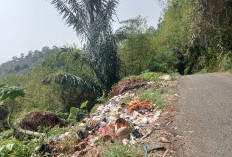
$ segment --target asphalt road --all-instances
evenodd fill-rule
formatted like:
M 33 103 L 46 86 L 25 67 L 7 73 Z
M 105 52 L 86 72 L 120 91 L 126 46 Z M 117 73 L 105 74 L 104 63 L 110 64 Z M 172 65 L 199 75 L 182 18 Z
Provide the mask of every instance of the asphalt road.
M 179 135 L 183 136 L 181 141 L 185 141 L 185 143 L 179 151 L 177 156 L 192 157 L 232 157 L 232 74 L 215 73 L 210 74 L 201 74 L 197 75 L 185 76 L 181 79 L 179 83 L 178 88 L 180 99 L 177 105 L 177 107 L 180 113 L 175 117 L 174 124 Z

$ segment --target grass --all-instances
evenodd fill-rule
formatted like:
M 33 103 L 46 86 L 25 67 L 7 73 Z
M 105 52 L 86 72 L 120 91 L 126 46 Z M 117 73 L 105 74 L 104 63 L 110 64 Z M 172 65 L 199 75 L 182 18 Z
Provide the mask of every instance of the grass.
M 170 92 L 168 88 L 162 87 L 164 88 L 159 88 L 157 89 L 156 87 L 152 87 L 152 88 L 146 90 L 142 89 L 139 89 L 138 92 L 138 96 L 140 100 L 146 100 L 153 101 L 157 106 L 161 108 L 166 106 L 166 102 L 167 94 L 171 93 Z
M 124 81 L 130 78 L 141 79 L 143 79 L 149 81 L 160 82 L 164 80 L 159 79 L 159 76 L 165 75 L 169 75 L 174 79 L 178 78 L 180 75 L 179 73 L 172 73 L 168 74 L 164 73 L 152 72 L 146 72 L 139 75 L 135 76 L 134 75 L 127 77 L 123 78 L 119 83 Z
M 144 154 L 141 153 L 141 150 L 139 153 L 139 149 L 134 147 L 135 146 L 126 145 L 126 146 L 118 142 L 110 144 L 108 144 L 108 147 L 107 145 L 104 151 L 102 151 L 101 156 L 104 157 L 140 157 L 144 155 Z

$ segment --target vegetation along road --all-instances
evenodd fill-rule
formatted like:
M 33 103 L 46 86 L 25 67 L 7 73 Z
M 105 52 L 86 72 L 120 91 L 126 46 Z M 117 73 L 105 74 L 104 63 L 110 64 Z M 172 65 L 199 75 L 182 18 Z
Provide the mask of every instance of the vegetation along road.
M 184 137 L 183 141 L 185 143 L 179 151 L 177 156 L 196 157 L 231 157 L 232 153 L 232 85 L 232 74 L 216 73 L 211 74 L 203 74 L 187 76 L 183 77 L 180 81 L 178 87 L 180 98 L 179 102 L 177 107 L 180 113 L 176 118 L 174 123 L 177 127 L 176 128 L 178 133 Z

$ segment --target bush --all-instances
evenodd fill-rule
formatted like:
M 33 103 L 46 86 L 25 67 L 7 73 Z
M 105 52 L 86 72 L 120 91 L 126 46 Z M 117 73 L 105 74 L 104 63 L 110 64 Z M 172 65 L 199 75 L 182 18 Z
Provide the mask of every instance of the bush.
M 232 70 L 232 57 L 228 56 L 232 53 L 231 51 L 227 54 L 229 55 L 226 55 L 222 61 L 222 69 L 220 70 L 224 71 L 227 71 Z
M 40 143 L 35 139 L 29 142 L 30 141 L 18 141 L 18 140 L 14 138 L 12 139 L 2 140 L 0 144 L 0 156 L 5 157 L 12 157 L 12 156 L 17 157 L 24 156 L 22 157 L 27 157 L 36 156 L 35 154 L 39 149 Z

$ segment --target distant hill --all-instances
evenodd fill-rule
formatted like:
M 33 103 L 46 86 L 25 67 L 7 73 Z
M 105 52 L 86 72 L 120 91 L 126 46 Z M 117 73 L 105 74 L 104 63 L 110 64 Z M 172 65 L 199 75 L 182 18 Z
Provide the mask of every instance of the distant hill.
M 50 48 L 46 46 L 47 47 L 43 47 L 41 51 L 37 50 L 33 51 L 29 51 L 27 55 L 26 56 L 22 53 L 20 58 L 14 56 L 11 61 L 9 61 L 0 65 L 0 80 L 4 78 L 7 75 L 18 75 L 25 74 L 31 71 L 31 69 L 39 65 L 44 59 L 47 55 L 53 52 L 55 52 L 53 51 L 59 48 L 55 46 L 51 49 Z

